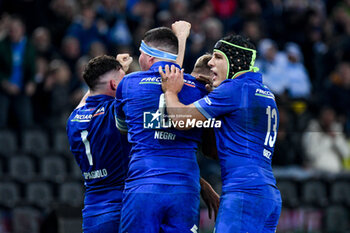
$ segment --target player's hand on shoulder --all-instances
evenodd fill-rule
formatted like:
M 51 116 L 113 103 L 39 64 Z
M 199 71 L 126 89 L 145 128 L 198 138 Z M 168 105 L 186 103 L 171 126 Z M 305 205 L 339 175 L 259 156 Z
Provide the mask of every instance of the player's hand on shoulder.
M 208 92 L 214 91 L 213 90 L 214 88 L 212 84 L 213 84 L 213 80 L 212 77 L 213 76 L 200 74 L 195 76 L 196 80 L 205 84 L 205 87 Z
M 186 38 L 188 37 L 190 33 L 191 25 L 190 23 L 186 21 L 180 20 L 181 21 L 176 21 L 176 22 L 172 24 L 172 30 L 178 39 L 179 38 Z
M 128 71 L 129 67 L 133 60 L 133 59 L 128 53 L 124 53 L 122 54 L 117 54 L 116 59 L 122 66 L 123 71 L 126 72 Z
M 170 69 L 168 65 L 166 65 L 164 71 L 165 69 L 165 73 L 162 68 L 163 67 L 159 67 L 159 72 L 161 76 L 162 80 L 162 89 L 164 93 L 167 92 L 171 92 L 176 94 L 180 92 L 184 84 L 183 76 L 184 71 L 182 68 L 181 70 L 173 65 L 172 64 Z
M 213 85 L 211 84 L 206 84 L 205 87 L 208 92 L 212 92 L 214 89 Z

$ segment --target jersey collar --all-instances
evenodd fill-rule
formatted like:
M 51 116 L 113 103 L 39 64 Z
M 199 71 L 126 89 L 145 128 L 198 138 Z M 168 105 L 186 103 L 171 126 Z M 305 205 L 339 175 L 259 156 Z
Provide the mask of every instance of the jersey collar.
M 155 63 L 150 67 L 149 71 L 150 69 L 150 71 L 154 71 L 158 72 L 158 68 L 159 66 L 164 67 L 168 64 L 170 69 L 171 65 L 175 65 L 177 68 L 181 69 L 181 67 L 177 64 L 172 62 L 164 61 L 159 61 Z
M 89 96 L 86 100 L 86 102 L 87 104 L 97 102 L 102 102 L 107 100 L 114 99 L 114 97 L 107 95 L 95 95 L 93 96 Z
M 262 83 L 262 74 L 258 72 L 247 72 L 243 74 L 242 74 L 235 78 L 236 80 L 243 79 L 243 80 L 245 79 L 249 79 L 257 82 Z

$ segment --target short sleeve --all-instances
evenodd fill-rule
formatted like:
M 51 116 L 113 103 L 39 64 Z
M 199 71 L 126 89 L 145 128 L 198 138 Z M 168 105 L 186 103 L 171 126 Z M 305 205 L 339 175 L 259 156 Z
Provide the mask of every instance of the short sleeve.
M 222 83 L 215 89 L 210 93 L 204 97 L 195 102 L 194 103 L 195 107 L 208 119 L 212 118 L 216 118 L 220 116 L 234 111 L 239 108 L 241 96 L 241 89 L 238 85 L 234 85 L 237 83 L 232 80 L 226 80 Z

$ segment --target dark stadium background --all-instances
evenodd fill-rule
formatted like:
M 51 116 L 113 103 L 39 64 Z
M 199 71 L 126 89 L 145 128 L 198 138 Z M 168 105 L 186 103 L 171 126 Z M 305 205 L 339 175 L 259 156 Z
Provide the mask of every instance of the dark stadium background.
M 308 144 L 303 140 L 309 135 L 317 135 L 330 140 L 338 136 L 350 146 L 350 4 L 349 0 L 141 0 L 0 0 L 0 40 L 5 39 L 11 17 L 18 16 L 24 20 L 27 38 L 37 51 L 30 59 L 36 63 L 34 82 L 36 87 L 34 93 L 26 96 L 31 102 L 27 106 L 31 111 L 18 115 L 13 104 L 0 110 L 1 114 L 8 114 L 8 120 L 0 129 L 0 233 L 81 232 L 81 212 L 83 197 L 83 183 L 80 172 L 70 152 L 65 132 L 65 121 L 87 89 L 81 78 L 81 71 L 89 59 L 101 54 L 115 55 L 122 52 L 128 52 L 135 58 L 130 71 L 140 70 L 137 63 L 140 39 L 147 30 L 159 26 L 169 26 L 176 20 L 187 20 L 193 25 L 188 41 L 184 65 L 185 71 L 190 72 L 197 57 L 212 50 L 214 43 L 221 37 L 230 33 L 239 33 L 247 36 L 258 46 L 258 60 L 262 60 L 268 46 L 274 45 L 283 57 L 293 52 L 299 59 L 299 67 L 306 67 L 306 77 L 311 86 L 296 86 L 309 91 L 303 95 L 293 95 L 292 83 L 275 86 L 279 91 L 275 93 L 281 116 L 279 132 L 272 162 L 274 171 L 283 199 L 283 208 L 277 232 L 350 232 L 350 153 L 338 159 L 341 166 L 331 171 L 315 165 L 318 154 L 325 156 L 327 166 L 327 152 L 321 148 L 328 148 L 333 156 L 339 154 L 335 147 L 321 143 Z M 218 163 L 197 155 L 202 174 L 220 194 L 220 168 Z M 201 202 L 200 232 L 212 232 L 214 222 L 208 219 L 206 206 Z M 298 80 L 300 74 L 291 69 L 282 71 L 281 77 L 288 74 L 290 80 Z M 320 149 L 313 158 L 309 153 L 316 149 Z M 324 127 L 312 128 L 318 121 Z M 288 42 L 294 42 L 297 46 L 288 47 Z M 338 125 L 334 129 L 326 126 Z M 261 70 L 267 78 L 269 74 Z M 4 68 L 0 65 L 0 74 Z

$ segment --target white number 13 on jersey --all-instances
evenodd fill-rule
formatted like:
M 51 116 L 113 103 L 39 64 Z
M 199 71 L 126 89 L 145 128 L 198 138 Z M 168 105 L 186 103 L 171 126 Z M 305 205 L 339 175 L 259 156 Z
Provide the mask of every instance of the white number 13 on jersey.
M 271 106 L 269 106 L 266 108 L 266 112 L 268 120 L 267 129 L 267 133 L 265 139 L 264 145 L 266 146 L 267 145 L 271 147 L 273 147 L 275 143 L 277 136 L 277 125 L 278 121 L 277 116 L 277 111 L 275 108 L 271 108 Z M 273 118 L 274 120 L 274 122 L 272 126 L 273 136 L 269 135 L 271 134 L 271 122 Z

